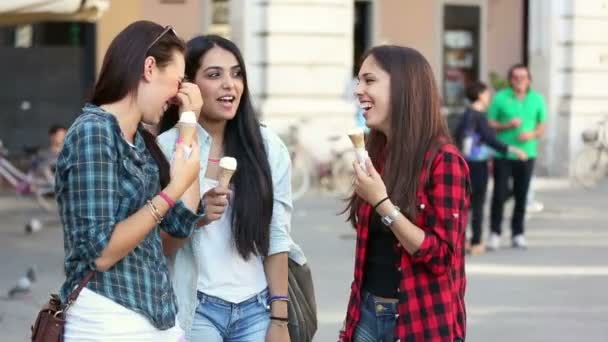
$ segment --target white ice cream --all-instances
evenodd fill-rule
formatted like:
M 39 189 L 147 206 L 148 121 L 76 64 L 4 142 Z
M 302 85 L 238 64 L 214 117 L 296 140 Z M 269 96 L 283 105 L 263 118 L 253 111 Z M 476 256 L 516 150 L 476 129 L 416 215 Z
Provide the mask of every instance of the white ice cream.
M 237 166 L 237 161 L 235 158 L 231 157 L 222 157 L 220 160 L 219 164 L 220 168 L 228 170 L 232 170 L 232 171 L 236 170 Z
M 196 124 L 197 122 L 196 116 L 194 112 L 190 111 L 186 111 L 181 114 L 179 122 L 185 124 Z

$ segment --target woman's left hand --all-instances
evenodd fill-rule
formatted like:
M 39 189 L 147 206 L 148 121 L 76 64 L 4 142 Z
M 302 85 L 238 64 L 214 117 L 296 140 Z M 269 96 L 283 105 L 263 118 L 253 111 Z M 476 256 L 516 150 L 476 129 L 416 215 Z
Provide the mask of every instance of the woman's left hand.
M 366 164 L 367 172 L 363 170 L 357 161 L 353 162 L 354 171 L 355 169 L 354 189 L 357 195 L 370 204 L 374 205 L 387 196 L 387 192 L 386 187 L 380 175 L 374 167 L 373 164 L 369 158 L 366 158 Z
M 291 342 L 287 325 L 276 325 L 271 322 L 268 328 L 265 342 Z

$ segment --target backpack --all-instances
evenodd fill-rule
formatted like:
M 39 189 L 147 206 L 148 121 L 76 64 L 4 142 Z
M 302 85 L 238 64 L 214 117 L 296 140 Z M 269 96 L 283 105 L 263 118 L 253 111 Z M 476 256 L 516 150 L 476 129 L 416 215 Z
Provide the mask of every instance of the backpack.
M 458 127 L 457 140 L 456 138 L 457 145 L 465 159 L 471 161 L 481 161 L 489 159 L 491 157 L 492 151 L 485 143 L 481 142 L 481 138 L 477 128 L 477 120 L 475 120 L 472 111 L 466 110 L 462 116 Z

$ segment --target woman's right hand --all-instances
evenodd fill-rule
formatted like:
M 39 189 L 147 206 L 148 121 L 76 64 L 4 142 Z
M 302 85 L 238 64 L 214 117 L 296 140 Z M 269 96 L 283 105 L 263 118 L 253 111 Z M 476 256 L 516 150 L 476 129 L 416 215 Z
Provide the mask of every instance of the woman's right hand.
M 200 152 L 196 140 L 192 145 L 192 150 L 188 158 L 185 157 L 184 144 L 180 142 L 176 144 L 176 149 L 171 167 L 171 180 L 169 186 L 173 186 L 179 193 L 177 197 L 181 197 L 183 194 L 198 177 L 200 170 Z
M 216 187 L 211 189 L 204 194 L 202 199 L 204 203 L 205 207 L 205 216 L 203 220 L 202 225 L 206 225 L 221 218 L 223 215 L 228 204 L 230 191 L 222 187 Z
M 511 128 L 519 128 L 521 126 L 522 122 L 523 121 L 519 118 L 514 118 L 509 121 L 509 123 Z

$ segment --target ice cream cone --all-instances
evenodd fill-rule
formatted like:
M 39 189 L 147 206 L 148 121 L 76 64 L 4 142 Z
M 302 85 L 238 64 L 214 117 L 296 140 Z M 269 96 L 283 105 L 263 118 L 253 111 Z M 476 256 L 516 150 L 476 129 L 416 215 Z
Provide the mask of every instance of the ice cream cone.
M 188 159 L 192 151 L 191 146 L 194 140 L 196 129 L 197 124 L 196 120 L 196 116 L 194 112 L 189 111 L 187 112 L 183 112 L 180 116 L 180 120 L 178 121 L 179 137 L 184 145 L 184 157 Z
M 235 158 L 229 157 L 222 157 L 219 163 L 220 171 L 218 177 L 219 186 L 224 188 L 228 188 L 231 179 L 237 167 L 237 162 Z
M 188 124 L 180 123 L 179 128 L 179 134 L 181 139 L 185 146 L 191 146 L 194 140 L 194 134 L 197 126 Z
M 361 128 L 357 128 L 350 131 L 349 131 L 348 135 L 355 149 L 365 149 L 365 147 L 364 130 Z
M 353 145 L 359 165 L 365 172 L 367 172 L 366 163 L 367 157 L 368 159 L 368 154 L 365 148 L 364 130 L 361 128 L 355 128 L 348 132 L 348 135 Z
M 195 114 L 192 112 L 185 112 L 181 114 L 179 122 L 178 121 L 179 135 L 185 146 L 191 146 L 193 142 L 197 123 Z

